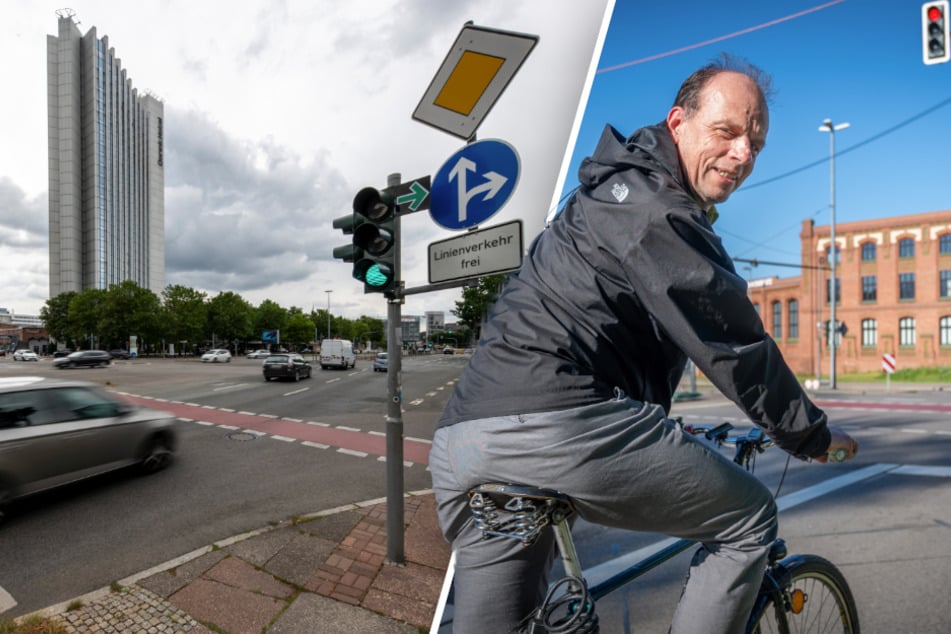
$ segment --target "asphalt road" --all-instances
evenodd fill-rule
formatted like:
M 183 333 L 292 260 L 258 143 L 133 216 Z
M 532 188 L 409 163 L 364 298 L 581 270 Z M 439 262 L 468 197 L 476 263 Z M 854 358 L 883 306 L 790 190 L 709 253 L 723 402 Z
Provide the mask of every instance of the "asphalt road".
M 146 478 L 121 471 L 18 502 L 0 529 L 0 588 L 18 604 L 1 615 L 16 616 L 71 599 L 219 540 L 297 516 L 386 496 L 385 462 L 381 458 L 385 432 L 386 373 L 372 373 L 370 361 L 362 360 L 349 371 L 314 370 L 313 377 L 299 382 L 264 382 L 260 362 L 238 358 L 227 364 L 203 364 L 195 359 L 119 361 L 103 369 L 55 370 L 48 360 L 37 363 L 13 363 L 8 357 L 0 360 L 0 376 L 32 374 L 84 380 L 107 386 L 129 400 L 177 414 L 181 440 L 177 461 L 164 471 Z M 431 484 L 424 460 L 410 460 L 427 454 L 433 424 L 465 362 L 465 357 L 433 356 L 405 357 L 403 374 L 405 458 L 404 490 L 426 490 Z
M 783 479 L 777 498 L 780 502 L 780 534 L 787 542 L 789 553 L 815 553 L 833 561 L 843 571 L 856 597 L 863 633 L 945 634 L 951 631 L 951 609 L 944 595 L 951 584 L 951 556 L 946 545 L 951 528 L 951 394 L 930 391 L 900 394 L 871 390 L 865 393 L 820 394 L 815 398 L 835 423 L 845 426 L 861 443 L 861 452 L 854 461 L 837 466 L 791 460 L 784 476 L 787 456 L 774 448 L 758 457 L 755 472 L 773 491 Z M 667 632 L 693 549 L 598 602 L 598 611 L 609 632 Z M 581 561 L 592 584 L 602 580 L 650 552 L 665 536 L 618 531 L 579 522 L 575 531 Z M 714 424 L 727 419 L 744 432 L 750 424 L 733 405 L 717 398 L 676 404 L 672 412 L 683 416 L 685 423 Z

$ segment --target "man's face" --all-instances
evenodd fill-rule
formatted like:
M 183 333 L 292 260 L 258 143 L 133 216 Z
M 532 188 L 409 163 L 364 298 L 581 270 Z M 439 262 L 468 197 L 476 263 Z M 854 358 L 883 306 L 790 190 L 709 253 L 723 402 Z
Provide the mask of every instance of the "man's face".
M 721 72 L 709 80 L 702 90 L 697 110 L 688 115 L 682 107 L 676 106 L 668 113 L 667 124 L 678 150 L 682 166 L 690 186 L 704 209 L 727 200 L 752 171 L 757 155 L 764 146 L 768 127 L 768 114 L 753 80 L 743 74 L 732 72 Z

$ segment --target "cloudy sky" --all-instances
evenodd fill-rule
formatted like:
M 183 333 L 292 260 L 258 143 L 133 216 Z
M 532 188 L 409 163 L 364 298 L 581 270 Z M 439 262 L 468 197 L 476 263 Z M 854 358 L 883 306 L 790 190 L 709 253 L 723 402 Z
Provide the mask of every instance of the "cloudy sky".
M 174 0 L 74 0 L 70 5 L 83 33 L 96 26 L 98 37 L 107 36 L 138 91 L 150 91 L 165 102 L 166 283 L 191 286 L 211 294 L 234 290 L 256 305 L 268 298 L 284 306 L 325 308 L 329 297 L 333 314 L 385 316 L 381 295 L 363 296 L 361 286 L 350 278 L 350 265 L 332 259 L 331 250 L 347 240 L 330 226 L 332 219 L 349 213 L 353 195 L 364 186 L 385 186 L 387 175 L 398 171 L 407 179 L 435 173 L 462 144 L 461 140 L 412 120 L 410 116 L 464 23 L 538 35 L 539 43 L 480 128 L 478 138 L 503 138 L 519 152 L 522 172 L 515 194 L 489 225 L 521 218 L 527 242 L 539 231 L 552 204 L 596 47 L 610 0 L 481 0 L 449 2 L 441 0 L 369 0 L 347 3 L 330 0 L 245 0 L 241 2 Z M 0 306 L 21 314 L 37 314 L 48 296 L 46 70 L 46 37 L 57 32 L 57 4 L 44 0 L 5 0 L 0 32 L 0 84 L 5 87 L 0 106 L 0 275 Z M 438 227 L 426 213 L 416 213 L 403 221 L 403 271 L 409 288 L 428 284 L 427 244 L 455 235 Z M 403 308 L 404 315 L 452 309 L 459 290 L 411 295 Z

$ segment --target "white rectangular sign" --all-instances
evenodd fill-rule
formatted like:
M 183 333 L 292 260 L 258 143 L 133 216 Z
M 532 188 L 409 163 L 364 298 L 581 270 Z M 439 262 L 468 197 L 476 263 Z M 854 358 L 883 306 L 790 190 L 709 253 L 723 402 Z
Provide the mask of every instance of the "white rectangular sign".
M 522 222 L 517 220 L 488 228 L 474 231 L 429 245 L 429 280 L 431 284 L 470 278 L 475 278 L 517 269 L 521 265 L 522 251 Z

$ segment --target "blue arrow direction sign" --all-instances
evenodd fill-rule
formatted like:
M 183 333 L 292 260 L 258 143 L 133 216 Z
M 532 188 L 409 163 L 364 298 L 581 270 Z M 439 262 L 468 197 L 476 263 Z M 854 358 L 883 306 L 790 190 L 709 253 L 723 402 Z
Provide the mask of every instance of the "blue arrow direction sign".
M 431 177 L 428 175 L 423 177 L 417 178 L 386 189 L 395 196 L 395 202 L 399 209 L 400 215 L 426 210 L 430 208 L 430 200 L 429 196 L 431 185 Z
M 484 222 L 497 213 L 508 200 L 516 186 L 520 170 L 519 156 L 511 145 L 501 140 L 487 139 L 467 145 L 449 158 L 438 171 L 432 182 L 430 214 L 435 222 L 445 228 L 455 230 L 469 228 Z

